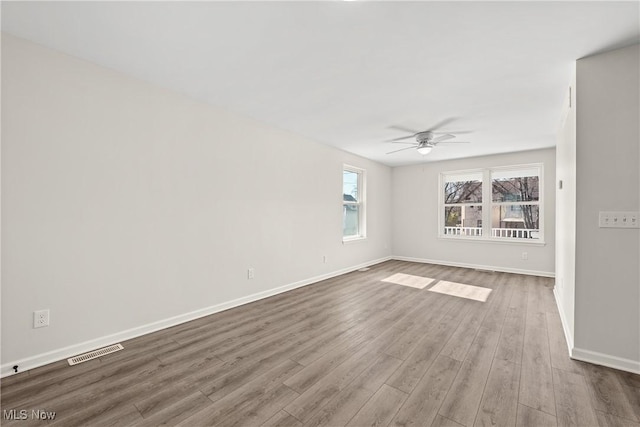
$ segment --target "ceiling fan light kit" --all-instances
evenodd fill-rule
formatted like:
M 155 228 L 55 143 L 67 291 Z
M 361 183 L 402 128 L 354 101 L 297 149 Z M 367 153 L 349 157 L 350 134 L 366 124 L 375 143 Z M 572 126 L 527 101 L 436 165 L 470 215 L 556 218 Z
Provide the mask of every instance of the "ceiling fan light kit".
M 426 155 L 430 153 L 431 152 L 433 147 L 428 145 L 422 145 L 417 148 L 418 153 L 422 155 Z

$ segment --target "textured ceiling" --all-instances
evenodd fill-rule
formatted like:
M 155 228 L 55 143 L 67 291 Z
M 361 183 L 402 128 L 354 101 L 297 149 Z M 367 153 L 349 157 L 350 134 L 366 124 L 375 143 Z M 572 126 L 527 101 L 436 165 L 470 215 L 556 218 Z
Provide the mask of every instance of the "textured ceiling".
M 2 30 L 282 128 L 392 166 L 553 146 L 574 60 L 597 52 L 639 42 L 639 2 L 169 2 L 2 2 Z M 445 131 L 468 131 L 457 138 L 471 143 L 437 147 L 425 158 L 413 150 L 388 155 L 384 153 L 403 147 L 381 141 L 406 135 L 392 125 L 421 131 L 446 120 Z

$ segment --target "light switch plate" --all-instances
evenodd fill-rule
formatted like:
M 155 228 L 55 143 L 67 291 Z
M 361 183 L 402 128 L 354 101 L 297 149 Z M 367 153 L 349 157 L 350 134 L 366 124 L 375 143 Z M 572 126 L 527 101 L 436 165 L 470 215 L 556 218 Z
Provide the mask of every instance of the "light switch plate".
M 640 228 L 638 220 L 640 214 L 636 211 L 599 211 L 599 228 Z

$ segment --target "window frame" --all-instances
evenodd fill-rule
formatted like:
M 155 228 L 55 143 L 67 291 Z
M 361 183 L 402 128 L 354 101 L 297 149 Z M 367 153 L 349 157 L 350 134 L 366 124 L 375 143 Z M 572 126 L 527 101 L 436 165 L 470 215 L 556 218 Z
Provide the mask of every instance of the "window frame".
M 343 221 L 342 225 L 343 229 L 342 234 L 342 243 L 366 239 L 366 170 L 364 169 L 353 166 L 344 163 L 342 170 L 343 174 L 341 195 L 342 203 Z M 358 206 L 358 233 L 353 235 L 345 236 L 344 233 L 344 218 L 345 206 Z M 344 173 L 346 172 L 356 173 L 358 178 L 357 181 L 357 191 L 358 197 L 356 202 L 346 201 L 344 199 Z
M 507 243 L 545 246 L 544 211 L 544 167 L 543 163 L 521 164 L 440 172 L 439 176 L 438 189 L 438 239 L 478 242 Z M 482 174 L 482 202 L 466 203 L 459 203 L 454 205 L 463 207 L 467 205 L 482 206 L 482 230 L 480 236 L 474 236 L 451 234 L 445 234 L 445 207 L 453 204 L 444 204 L 444 188 L 448 175 L 475 174 Z M 533 205 L 538 206 L 539 235 L 538 239 L 513 237 L 493 237 L 491 218 L 494 206 L 513 206 L 515 205 Z M 538 169 L 538 201 L 493 202 L 492 190 L 492 173 L 506 170 L 531 169 Z

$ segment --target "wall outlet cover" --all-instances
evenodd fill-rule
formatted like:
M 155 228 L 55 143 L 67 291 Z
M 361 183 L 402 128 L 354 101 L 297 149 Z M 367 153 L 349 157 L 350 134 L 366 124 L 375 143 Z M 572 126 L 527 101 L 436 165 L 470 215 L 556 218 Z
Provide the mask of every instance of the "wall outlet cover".
M 49 326 L 50 318 L 49 311 L 47 308 L 46 310 L 42 310 L 34 311 L 33 326 L 35 328 L 39 328 Z

